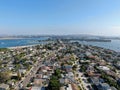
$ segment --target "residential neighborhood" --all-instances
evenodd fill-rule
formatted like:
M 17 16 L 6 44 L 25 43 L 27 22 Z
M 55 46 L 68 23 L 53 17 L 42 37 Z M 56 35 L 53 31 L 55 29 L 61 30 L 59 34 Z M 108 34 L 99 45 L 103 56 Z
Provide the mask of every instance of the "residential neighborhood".
M 52 39 L 51 42 L 43 44 L 28 46 L 24 47 L 6 48 L 0 49 L 0 90 L 120 90 L 120 53 L 111 50 L 98 47 L 94 46 L 81 44 L 77 42 L 65 41 L 66 40 L 56 39 Z

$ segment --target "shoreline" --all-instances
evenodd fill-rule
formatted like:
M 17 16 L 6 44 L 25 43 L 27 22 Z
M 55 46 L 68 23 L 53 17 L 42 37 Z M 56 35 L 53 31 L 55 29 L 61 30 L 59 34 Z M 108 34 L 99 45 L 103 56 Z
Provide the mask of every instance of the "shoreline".
M 20 39 L 25 39 L 23 38 L 0 38 L 0 40 L 9 40 Z
M 33 44 L 35 45 L 30 45 L 18 46 L 11 47 L 7 47 L 7 49 L 17 49 L 30 47 L 38 45 L 41 45 L 39 44 Z
M 39 45 L 41 44 L 35 44 L 33 45 L 29 45 L 19 46 L 9 47 L 5 47 L 8 49 L 18 49 L 30 47 Z M 91 46 L 100 48 L 113 51 L 116 52 L 120 53 L 118 52 L 120 51 L 114 51 L 116 50 L 109 49 L 102 47 L 91 45 L 89 46 Z M 85 45 L 84 43 L 83 45 Z
M 16 46 L 6 47 L 4 48 L 11 49 L 17 49 L 30 47 L 38 45 L 40 45 L 40 43 L 36 44 L 26 45 L 20 46 Z M 118 50 L 111 49 L 109 48 L 101 47 L 96 45 L 90 45 L 92 46 L 93 46 L 105 49 L 110 50 L 117 52 L 120 52 L 119 48 Z M 91 44 L 82 44 L 85 45 L 89 45 Z M 81 43 L 80 42 L 80 44 L 81 44 Z

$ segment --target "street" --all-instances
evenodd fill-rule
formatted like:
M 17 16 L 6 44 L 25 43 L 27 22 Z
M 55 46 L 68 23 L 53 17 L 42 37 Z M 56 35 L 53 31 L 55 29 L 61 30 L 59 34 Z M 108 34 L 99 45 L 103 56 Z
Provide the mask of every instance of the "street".
M 34 77 L 37 71 L 40 67 L 42 64 L 41 60 L 39 60 L 39 61 L 35 63 L 28 73 L 25 75 L 24 79 L 21 80 L 16 86 L 16 90 L 19 90 L 21 88 L 26 87 L 29 83 L 32 77 Z

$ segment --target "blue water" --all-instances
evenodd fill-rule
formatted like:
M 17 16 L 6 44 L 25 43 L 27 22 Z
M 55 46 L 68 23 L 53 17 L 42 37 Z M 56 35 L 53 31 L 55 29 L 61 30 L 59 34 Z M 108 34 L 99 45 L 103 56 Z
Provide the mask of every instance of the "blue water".
M 14 47 L 19 46 L 31 45 L 43 43 L 41 42 L 36 41 L 39 40 L 46 40 L 48 38 L 46 37 L 43 37 L 39 38 L 32 38 L 20 39 L 16 39 L 4 40 L 0 40 L 0 48 Z
M 110 42 L 89 42 L 83 41 L 79 41 L 81 44 L 90 45 L 96 46 L 108 49 L 113 50 L 119 52 L 120 52 L 120 40 L 113 40 Z
M 5 48 L 10 47 L 21 46 L 30 45 L 39 44 L 43 42 L 37 42 L 37 40 L 45 40 L 49 38 L 47 37 L 42 37 L 40 38 L 34 38 L 22 39 L 18 39 L 4 40 L 0 40 L 0 48 Z M 85 44 L 90 45 L 102 47 L 108 49 L 114 50 L 118 52 L 120 52 L 120 40 L 113 40 L 110 42 L 93 42 L 79 41 L 81 44 Z

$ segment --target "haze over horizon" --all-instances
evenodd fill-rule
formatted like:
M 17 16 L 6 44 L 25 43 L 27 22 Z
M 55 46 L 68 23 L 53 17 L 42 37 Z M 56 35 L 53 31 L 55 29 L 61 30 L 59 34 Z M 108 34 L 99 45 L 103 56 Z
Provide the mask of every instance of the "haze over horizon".
M 92 35 L 111 36 L 120 36 L 120 0 L 72 0 L 24 0 L 0 0 L 0 35 L 35 35 L 41 34 L 39 35 L 46 34 L 62 35 L 75 34 L 88 34 Z

